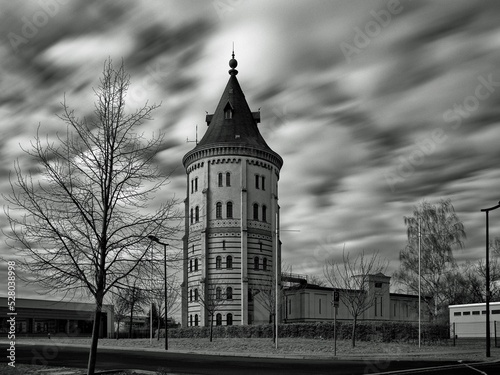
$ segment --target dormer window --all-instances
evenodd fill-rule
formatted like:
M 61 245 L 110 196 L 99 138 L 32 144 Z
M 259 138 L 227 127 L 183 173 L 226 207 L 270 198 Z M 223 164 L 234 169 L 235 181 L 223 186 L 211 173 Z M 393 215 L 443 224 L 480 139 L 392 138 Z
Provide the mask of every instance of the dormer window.
M 233 117 L 233 109 L 230 103 L 227 103 L 224 109 L 224 118 L 227 119 L 232 119 Z

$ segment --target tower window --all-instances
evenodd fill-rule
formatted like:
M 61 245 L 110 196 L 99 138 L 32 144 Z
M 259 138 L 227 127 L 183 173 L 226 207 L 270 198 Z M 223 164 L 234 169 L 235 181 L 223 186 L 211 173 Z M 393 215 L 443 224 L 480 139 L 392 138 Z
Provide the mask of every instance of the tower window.
M 232 269 L 233 265 L 232 266 L 233 260 L 232 256 L 227 256 L 226 261 L 226 268 L 228 269 Z
M 221 269 L 221 264 L 222 260 L 221 256 L 217 256 L 216 259 L 216 269 Z
M 193 261 L 194 260 L 190 259 L 189 264 L 189 272 L 192 272 L 193 270 Z
M 266 220 L 267 214 L 267 209 L 266 205 L 263 205 L 262 208 L 262 220 L 263 222 L 267 222 L 267 218 Z
M 193 300 L 193 291 L 191 288 L 189 292 L 190 298 L 190 302 L 194 301 Z
M 191 180 L 191 193 L 195 192 L 194 191 L 194 180 Z
M 224 174 L 220 173 L 218 175 L 218 186 L 221 187 L 223 186 L 223 175 Z
M 222 324 L 222 316 L 219 312 L 216 316 L 216 326 L 221 326 Z
M 221 300 L 222 296 L 222 291 L 220 287 L 217 287 L 216 290 L 216 300 Z
M 263 260 L 263 267 L 262 267 L 264 271 L 267 271 L 267 258 L 264 257 Z
M 226 206 L 226 217 L 229 218 L 233 218 L 233 204 L 232 202 L 228 202 Z
M 263 249 L 263 244 L 260 240 L 259 243 L 259 249 L 261 253 Z
M 198 326 L 198 314 L 195 314 L 195 317 L 194 322 L 195 326 Z
M 198 222 L 199 222 L 199 206 L 196 206 L 195 209 L 195 221 Z
M 193 208 L 191 208 L 190 213 L 190 223 L 193 224 L 194 222 Z
M 228 171 L 226 174 L 226 186 L 231 186 L 231 175 Z
M 232 289 L 232 287 L 227 287 L 226 292 L 226 296 L 227 300 L 232 300 L 233 296 Z
M 225 110 L 225 119 L 232 119 L 232 113 L 233 111 L 229 108 Z
M 226 242 L 224 239 L 222 242 L 222 247 L 224 251 L 226 248 Z
M 198 271 L 198 260 L 199 259 L 195 258 L 194 265 L 194 271 Z
M 253 218 L 254 220 L 258 220 L 259 208 L 259 206 L 256 202 L 254 205 L 253 203 Z
M 259 270 L 259 257 L 255 257 L 254 260 L 254 270 Z
M 194 181 L 194 190 L 197 191 L 198 191 L 198 177 L 196 177 Z
M 265 190 L 265 176 L 261 176 L 261 189 L 264 190 Z
M 226 317 L 227 325 L 230 326 L 233 324 L 233 317 L 231 313 L 228 313 Z
M 222 204 L 221 202 L 217 202 L 216 205 L 216 219 L 222 219 Z
M 193 317 L 194 316 L 190 315 L 190 326 L 193 326 Z
M 260 177 L 259 175 L 255 175 L 255 188 L 258 189 L 259 189 L 259 177 Z
M 197 287 L 194 291 L 194 300 L 197 301 L 198 301 L 199 293 L 198 295 L 198 291 Z

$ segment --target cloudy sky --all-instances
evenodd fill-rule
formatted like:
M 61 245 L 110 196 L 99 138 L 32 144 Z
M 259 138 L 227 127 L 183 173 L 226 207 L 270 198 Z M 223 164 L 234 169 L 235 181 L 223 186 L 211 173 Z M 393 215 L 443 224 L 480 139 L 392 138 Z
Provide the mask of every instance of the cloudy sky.
M 52 136 L 66 127 L 57 117 L 63 97 L 82 116 L 93 112 L 93 87 L 97 87 L 104 60 L 109 56 L 117 62 L 123 59 L 132 80 L 128 100 L 130 110 L 147 101 L 161 104 L 152 121 L 143 126 L 144 132 L 166 132 L 164 150 L 156 157 L 164 171 L 172 171 L 172 180 L 162 194 L 185 198 L 185 173 L 180 160 L 192 148 L 197 124 L 199 139 L 206 130 L 205 111 L 213 113 L 228 79 L 228 62 L 234 42 L 240 82 L 252 111 L 261 108 L 261 132 L 269 145 L 285 159 L 280 181 L 283 259 L 297 273 L 320 274 L 323 261 L 330 256 L 338 257 L 344 247 L 353 253 L 378 251 L 390 261 L 389 274 L 398 267 L 398 253 L 407 243 L 403 219 L 423 200 L 451 199 L 468 235 L 464 249 L 455 253 L 457 260 L 484 258 L 484 215 L 479 209 L 495 205 L 500 200 L 500 130 L 498 124 L 500 108 L 500 3 L 473 1 L 314 1 L 270 0 L 84 1 L 48 0 L 17 2 L 1 0 L 0 27 L 0 192 L 9 193 L 8 176 L 16 159 L 28 164 L 19 146 L 28 145 L 40 123 L 42 133 Z M 491 213 L 491 234 L 500 236 L 500 211 Z M 2 240 L 0 254 L 6 258 L 13 256 Z M 18 297 L 28 296 L 33 290 L 18 290 Z M 0 273 L 5 276 L 6 264 L 1 264 Z M 5 217 L 0 217 L 1 226 L 6 229 Z

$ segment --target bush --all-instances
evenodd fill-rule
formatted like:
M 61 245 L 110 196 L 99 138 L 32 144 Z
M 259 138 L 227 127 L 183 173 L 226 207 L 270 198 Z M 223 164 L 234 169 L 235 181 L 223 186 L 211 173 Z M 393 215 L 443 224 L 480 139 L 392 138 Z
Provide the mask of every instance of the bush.
M 415 323 L 386 321 L 388 322 L 358 322 L 356 332 L 356 340 L 363 341 L 390 342 L 411 342 L 418 339 L 418 327 Z M 334 336 L 334 322 L 313 322 L 311 323 L 292 323 L 279 325 L 279 337 L 286 338 L 300 337 L 305 338 L 319 338 L 333 340 Z M 265 324 L 263 325 L 249 325 L 213 326 L 213 338 L 273 338 L 273 324 Z M 449 328 L 447 324 L 422 324 L 422 334 L 423 342 L 431 343 L 448 339 L 449 335 Z M 167 330 L 170 338 L 208 338 L 210 333 L 209 327 L 181 327 Z M 352 326 L 352 321 L 337 321 L 337 340 L 351 340 Z

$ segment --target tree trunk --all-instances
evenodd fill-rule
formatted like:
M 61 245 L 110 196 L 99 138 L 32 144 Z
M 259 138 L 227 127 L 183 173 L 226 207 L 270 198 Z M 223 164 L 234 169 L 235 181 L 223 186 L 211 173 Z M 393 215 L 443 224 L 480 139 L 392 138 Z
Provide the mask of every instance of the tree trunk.
M 353 319 L 352 334 L 352 348 L 356 347 L 355 346 L 356 332 L 357 321 L 357 317 L 355 315 Z
M 94 375 L 96 361 L 98 341 L 99 337 L 100 323 L 101 318 L 102 302 L 103 298 L 101 296 L 96 302 L 96 307 L 94 317 L 94 321 L 93 325 L 91 346 L 90 351 L 88 364 L 87 375 Z
M 133 312 L 134 306 L 132 305 L 130 314 L 129 329 L 129 337 L 131 340 L 133 333 Z
M 210 342 L 212 342 L 213 334 L 213 315 L 214 314 L 210 315 Z
M 157 341 L 159 341 L 160 337 L 161 321 L 161 317 L 159 311 L 157 313 L 158 326 L 157 331 Z M 166 335 L 166 332 L 165 333 Z

